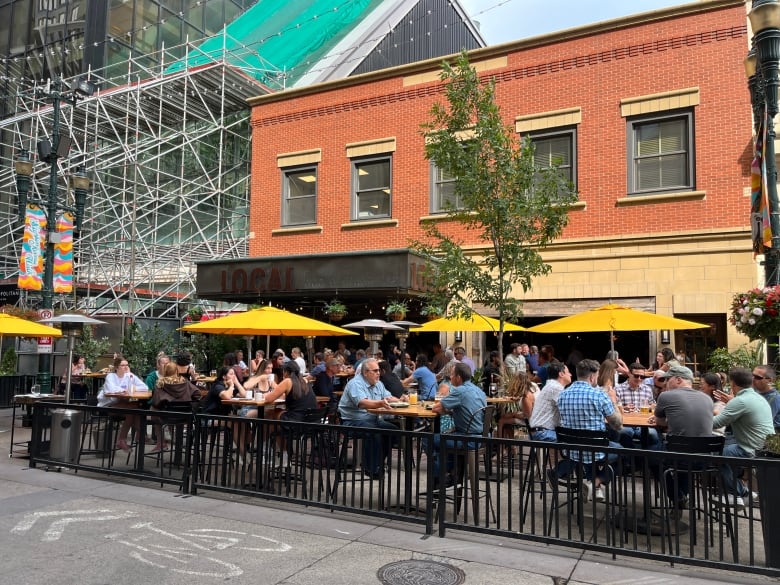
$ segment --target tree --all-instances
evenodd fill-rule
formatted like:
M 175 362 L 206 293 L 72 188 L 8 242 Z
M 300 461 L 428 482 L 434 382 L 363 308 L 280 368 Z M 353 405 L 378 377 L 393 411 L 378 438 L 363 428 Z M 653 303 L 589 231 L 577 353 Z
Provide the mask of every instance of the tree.
M 535 164 L 533 143 L 527 137 L 519 141 L 513 128 L 505 124 L 495 100 L 495 84 L 493 80 L 482 82 L 464 52 L 456 60 L 454 66 L 445 61 L 441 77 L 445 85 L 446 104 L 436 103 L 431 110 L 431 120 L 422 125 L 426 156 L 441 171 L 454 179 L 454 199 L 459 205 L 447 208 L 445 221 L 430 221 L 424 225 L 426 239 L 412 242 L 411 247 L 430 260 L 429 278 L 434 289 L 431 299 L 439 303 L 445 299 L 450 314 L 468 315 L 475 301 L 497 310 L 500 322 L 498 345 L 502 348 L 504 323 L 520 316 L 520 300 L 512 295 L 518 283 L 524 292 L 530 289 L 533 278 L 548 273 L 551 267 L 543 261 L 540 251 L 560 236 L 568 220 L 568 208 L 578 198 L 573 184 L 562 176 L 555 167 L 545 167 Z M 461 235 L 465 229 L 481 243 L 477 250 L 465 249 Z

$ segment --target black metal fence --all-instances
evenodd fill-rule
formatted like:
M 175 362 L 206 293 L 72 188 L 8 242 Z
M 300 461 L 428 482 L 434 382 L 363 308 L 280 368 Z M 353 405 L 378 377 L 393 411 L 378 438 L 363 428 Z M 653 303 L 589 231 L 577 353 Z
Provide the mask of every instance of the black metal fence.
M 746 460 L 715 456 L 595 447 L 563 445 L 525 440 L 455 436 L 435 449 L 430 431 L 360 429 L 321 422 L 300 423 L 176 412 L 100 408 L 78 405 L 68 407 L 83 412 L 76 460 L 66 463 L 53 459 L 43 448 L 48 412 L 59 404 L 36 404 L 30 465 L 45 464 L 175 485 L 187 493 L 225 492 L 423 524 L 428 533 L 463 530 L 628 556 L 780 576 L 778 525 L 770 505 L 780 483 L 780 460 L 758 458 Z M 139 416 L 141 428 L 169 441 L 161 452 L 152 452 L 157 440 L 148 441 L 145 432 L 135 433 L 130 453 L 115 448 L 116 432 L 123 416 Z M 725 491 L 721 469 L 729 465 L 750 494 L 740 503 L 734 496 L 723 498 Z

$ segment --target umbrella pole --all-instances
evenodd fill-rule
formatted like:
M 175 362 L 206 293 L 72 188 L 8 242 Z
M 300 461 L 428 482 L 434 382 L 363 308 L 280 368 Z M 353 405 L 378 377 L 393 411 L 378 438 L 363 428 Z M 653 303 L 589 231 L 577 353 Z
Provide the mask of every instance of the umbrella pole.
M 248 364 L 248 368 L 250 377 L 255 372 L 252 372 L 251 365 L 253 357 L 252 352 L 252 336 L 246 336 L 248 350 L 246 363 Z
M 71 393 L 72 363 L 75 340 L 75 330 L 68 330 L 68 360 L 66 368 L 66 377 L 65 400 L 66 405 L 70 405 Z

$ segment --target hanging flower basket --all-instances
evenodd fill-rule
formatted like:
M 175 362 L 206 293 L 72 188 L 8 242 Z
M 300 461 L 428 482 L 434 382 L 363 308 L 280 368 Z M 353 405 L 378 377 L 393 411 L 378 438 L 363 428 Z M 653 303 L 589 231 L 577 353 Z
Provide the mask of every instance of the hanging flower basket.
M 747 292 L 737 294 L 733 297 L 729 321 L 739 332 L 747 336 L 753 341 L 780 335 L 780 286 L 753 289 Z
M 395 301 L 388 304 L 386 308 L 386 315 L 393 321 L 403 320 L 406 316 L 407 306 L 405 302 L 401 301 Z
M 334 311 L 328 314 L 331 321 L 335 322 L 339 322 L 340 321 L 345 317 L 346 313 L 342 311 Z
M 347 312 L 346 305 L 337 300 L 333 300 L 325 303 L 324 312 L 332 322 L 337 322 L 342 320 L 346 316 Z

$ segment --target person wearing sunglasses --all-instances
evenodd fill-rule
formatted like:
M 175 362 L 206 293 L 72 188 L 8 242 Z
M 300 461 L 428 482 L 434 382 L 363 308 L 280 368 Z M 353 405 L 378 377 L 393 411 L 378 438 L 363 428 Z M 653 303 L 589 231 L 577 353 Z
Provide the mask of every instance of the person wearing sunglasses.
M 637 361 L 628 365 L 629 374 L 627 380 L 617 385 L 615 389 L 618 401 L 627 412 L 638 411 L 642 405 L 650 406 L 654 401 L 653 388 L 645 383 L 646 375 L 645 376 L 646 367 Z M 619 433 L 618 441 L 624 448 L 634 448 L 638 446 L 635 442 L 641 438 L 641 427 L 624 426 Z M 661 443 L 657 429 L 649 429 L 646 448 L 651 449 L 657 449 Z
M 770 406 L 772 414 L 773 422 L 776 432 L 780 432 L 780 395 L 776 387 L 776 371 L 772 366 L 764 364 L 754 367 L 752 372 L 753 382 L 753 388 L 766 399 Z
M 346 385 L 338 406 L 339 412 L 343 426 L 373 429 L 389 429 L 398 430 L 397 426 L 377 415 L 369 413 L 368 409 L 387 407 L 391 402 L 400 402 L 385 387 L 380 380 L 380 368 L 376 358 L 368 358 L 363 361 L 360 370 Z M 364 441 L 362 468 L 364 473 L 375 479 L 383 477 L 385 469 L 384 462 L 390 450 L 390 442 L 387 436 L 381 436 L 376 433 L 367 432 L 359 435 Z

